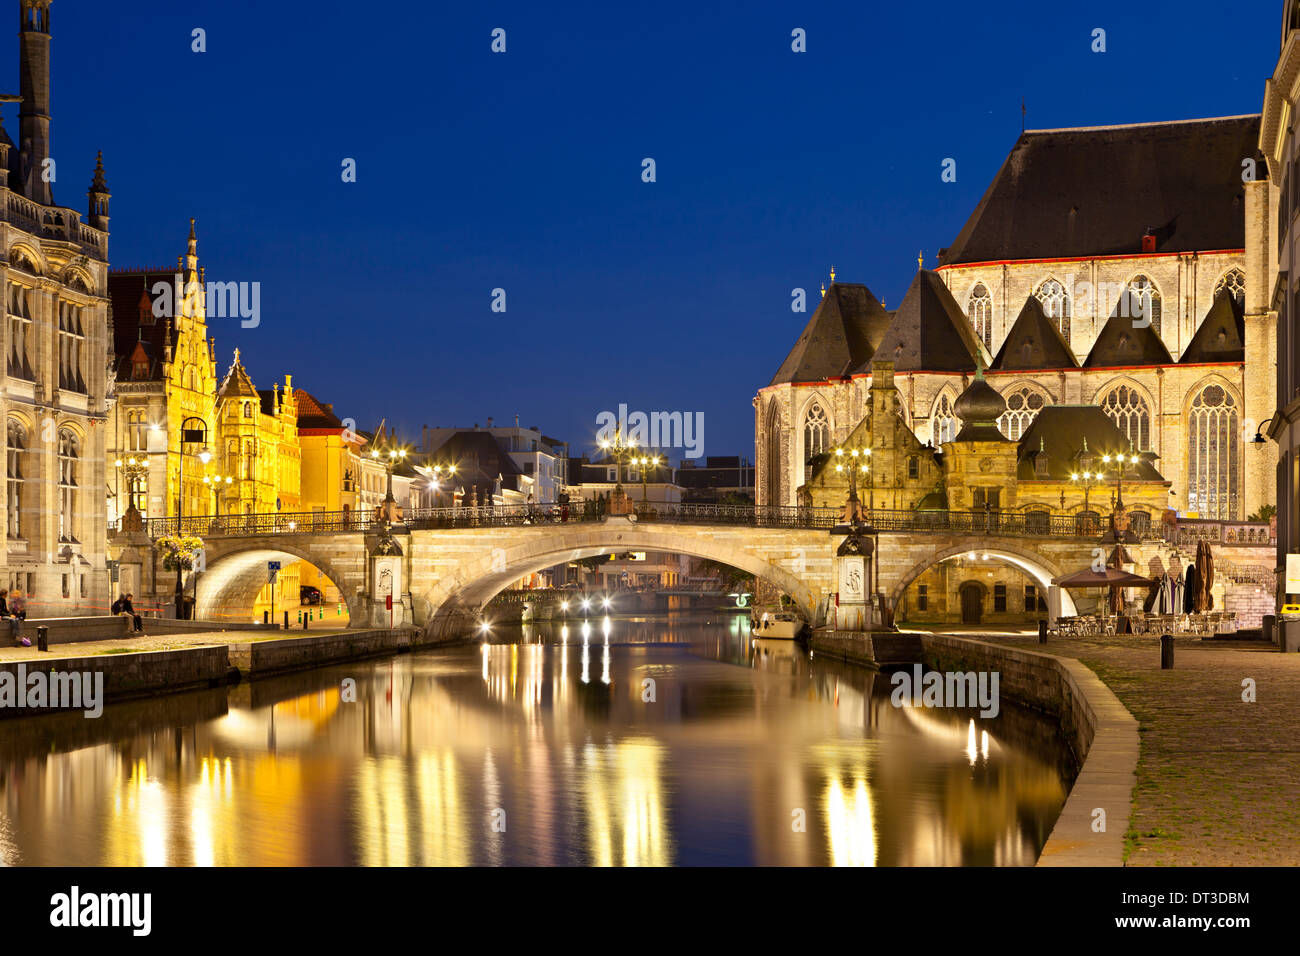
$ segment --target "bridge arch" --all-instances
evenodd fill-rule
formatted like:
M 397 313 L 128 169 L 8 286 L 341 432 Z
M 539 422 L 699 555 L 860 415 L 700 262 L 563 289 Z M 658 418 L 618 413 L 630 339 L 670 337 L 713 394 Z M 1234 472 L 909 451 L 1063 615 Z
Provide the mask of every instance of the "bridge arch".
M 970 554 L 988 555 L 1019 568 L 1035 580 L 1046 594 L 1053 578 L 1061 576 L 1064 572 L 1043 556 L 1024 546 L 1023 542 L 1000 539 L 990 539 L 981 543 L 975 549 L 969 543 L 940 550 L 918 562 L 895 584 L 891 597 L 894 606 L 898 606 L 910 584 L 931 568 L 949 559 Z M 1072 595 L 1064 587 L 1061 591 L 1061 615 L 1073 616 L 1078 613 Z
M 196 593 L 195 618 L 213 620 L 221 608 L 249 608 L 250 621 L 256 596 L 268 582 L 268 561 L 280 560 L 285 565 L 301 560 L 315 567 L 337 587 L 353 622 L 360 620 L 361 610 L 359 592 L 360 582 L 313 549 L 287 535 L 273 538 L 213 539 L 204 546 L 204 569 L 187 574 L 186 586 Z
M 642 550 L 681 554 L 717 561 L 767 580 L 791 596 L 801 613 L 811 620 L 828 582 L 809 579 L 809 557 L 815 562 L 824 556 L 829 571 L 829 542 L 825 532 L 795 532 L 800 542 L 792 543 L 789 530 L 765 543 L 762 529 L 747 528 L 691 527 L 671 524 L 637 523 L 612 519 L 604 524 L 530 530 L 503 540 L 497 547 L 484 547 L 434 576 L 417 576 L 411 587 L 417 621 L 424 620 L 430 637 L 445 637 L 472 629 L 483 606 L 519 578 L 554 565 L 620 551 Z M 415 533 L 417 555 L 435 542 Z M 438 536 L 444 541 L 457 532 L 445 532 Z

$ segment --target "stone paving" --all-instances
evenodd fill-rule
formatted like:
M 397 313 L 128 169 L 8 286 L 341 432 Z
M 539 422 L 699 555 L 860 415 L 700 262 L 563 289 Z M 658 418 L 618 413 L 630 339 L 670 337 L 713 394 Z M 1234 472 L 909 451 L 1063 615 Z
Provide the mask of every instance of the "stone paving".
M 1076 658 L 1094 671 L 1110 687 L 1139 722 L 1141 750 L 1132 812 L 1126 842 L 1126 865 L 1300 865 L 1300 654 L 1283 654 L 1263 642 L 1178 639 L 1173 670 L 1160 670 L 1159 637 L 1107 637 L 1052 641 L 1040 646 L 1036 635 L 984 633 L 980 639 Z M 1255 702 L 1243 701 L 1247 681 L 1253 682 Z
M 36 648 L 34 634 L 32 647 L 13 646 L 5 632 L 0 645 L 0 661 L 39 659 L 45 661 L 105 654 L 157 651 L 199 646 L 225 645 L 307 637 L 316 637 L 343 632 L 347 628 L 332 628 L 323 624 L 307 630 L 297 629 L 268 631 L 258 630 L 222 630 L 169 634 L 150 634 L 146 620 L 144 636 L 133 638 L 58 644 L 50 645 L 50 652 L 41 652 Z

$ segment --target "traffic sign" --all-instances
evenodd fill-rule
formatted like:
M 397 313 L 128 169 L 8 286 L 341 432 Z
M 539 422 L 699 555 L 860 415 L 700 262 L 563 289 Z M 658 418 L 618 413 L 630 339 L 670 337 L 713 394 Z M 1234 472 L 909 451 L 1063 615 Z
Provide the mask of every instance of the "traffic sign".
M 281 569 L 281 561 L 268 561 L 267 566 L 268 566 L 268 570 L 273 572 Z

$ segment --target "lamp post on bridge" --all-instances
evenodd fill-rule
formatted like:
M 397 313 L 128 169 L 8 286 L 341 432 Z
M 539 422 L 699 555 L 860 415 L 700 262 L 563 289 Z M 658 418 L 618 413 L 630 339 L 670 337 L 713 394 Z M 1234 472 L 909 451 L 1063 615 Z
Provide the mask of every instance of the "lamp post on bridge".
M 183 515 L 184 495 L 183 476 L 186 444 L 200 444 L 204 446 L 198 457 L 205 466 L 212 457 L 207 448 L 207 422 L 196 416 L 190 416 L 181 421 L 178 449 L 177 530 L 178 537 L 183 534 Z M 184 619 L 183 564 L 178 555 L 176 563 L 175 606 L 177 620 Z M 189 427 L 192 422 L 198 423 L 198 428 Z
M 1122 482 L 1127 466 L 1137 466 L 1142 459 L 1133 449 L 1133 444 L 1130 440 L 1130 453 L 1104 454 L 1102 458 L 1103 463 L 1116 465 L 1116 494 L 1111 517 L 1111 537 L 1117 542 L 1136 543 L 1137 538 L 1129 529 L 1129 522 L 1122 498 Z
M 616 485 L 611 493 L 607 514 L 612 515 L 626 515 L 631 513 L 632 509 L 622 485 L 624 459 L 632 457 L 635 453 L 637 445 L 635 438 L 624 438 L 621 427 L 615 429 L 614 440 L 602 439 L 598 446 L 616 461 Z
M 126 483 L 127 508 L 120 517 L 120 526 L 123 531 L 141 530 L 143 514 L 137 503 L 138 497 L 147 492 L 140 486 L 147 480 L 148 468 L 147 458 L 131 456 L 125 459 L 116 459 L 115 465 Z
M 403 518 L 397 506 L 393 492 L 393 472 L 396 465 L 407 457 L 407 449 L 395 444 L 385 444 L 384 446 L 371 448 L 371 459 L 379 460 L 384 464 L 386 471 L 386 496 L 380 507 L 378 517 L 388 525 L 399 523 Z
M 871 448 L 850 448 L 839 447 L 835 449 L 836 462 L 835 471 L 840 474 L 847 474 L 849 487 L 843 520 L 855 530 L 860 530 L 863 518 L 863 509 L 857 493 L 857 482 L 859 474 L 867 476 L 869 483 L 869 490 L 874 491 L 870 484 L 872 477 L 870 465 Z M 874 510 L 874 501 L 870 499 L 867 511 L 867 523 L 870 524 L 870 515 Z M 871 531 L 869 527 L 863 530 Z

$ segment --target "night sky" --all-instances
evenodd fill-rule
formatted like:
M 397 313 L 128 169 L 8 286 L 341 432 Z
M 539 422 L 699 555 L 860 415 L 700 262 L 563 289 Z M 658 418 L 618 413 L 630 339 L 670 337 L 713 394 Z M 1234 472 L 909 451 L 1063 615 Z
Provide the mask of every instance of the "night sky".
M 703 412 L 706 454 L 753 454 L 753 395 L 768 382 L 814 307 L 829 267 L 897 307 L 924 251 L 928 267 L 955 235 L 1020 133 L 1023 95 L 1031 128 L 1114 124 L 1257 112 L 1278 51 L 1281 0 L 1096 0 L 1087 4 L 873 3 L 586 4 L 393 2 L 53 2 L 53 135 L 56 203 L 84 210 L 96 148 L 103 150 L 112 199 L 110 259 L 114 267 L 173 266 L 195 216 L 208 280 L 261 282 L 261 326 L 242 330 L 235 319 L 212 320 L 222 376 L 237 345 L 259 388 L 288 373 L 363 429 L 386 416 L 414 437 L 420 427 L 520 422 L 579 447 L 591 444 L 602 409 Z M 0 91 L 17 93 L 17 37 L 6 30 Z M 791 313 L 793 287 L 807 289 L 809 314 Z M 341 182 L 343 158 L 357 159 L 357 183 Z M 642 158 L 655 158 L 658 182 L 641 182 Z M 941 183 L 941 162 L 957 159 L 957 183 Z M 206 29 L 207 53 L 190 52 L 194 27 Z M 791 52 L 793 28 L 807 30 L 807 53 Z M 1107 53 L 1091 53 L 1092 30 L 1105 28 Z M 505 288 L 507 313 L 491 312 L 492 289 Z M 506 54 L 490 51 L 495 27 L 506 29 Z M 17 106 L 7 105 L 4 127 L 17 137 Z

